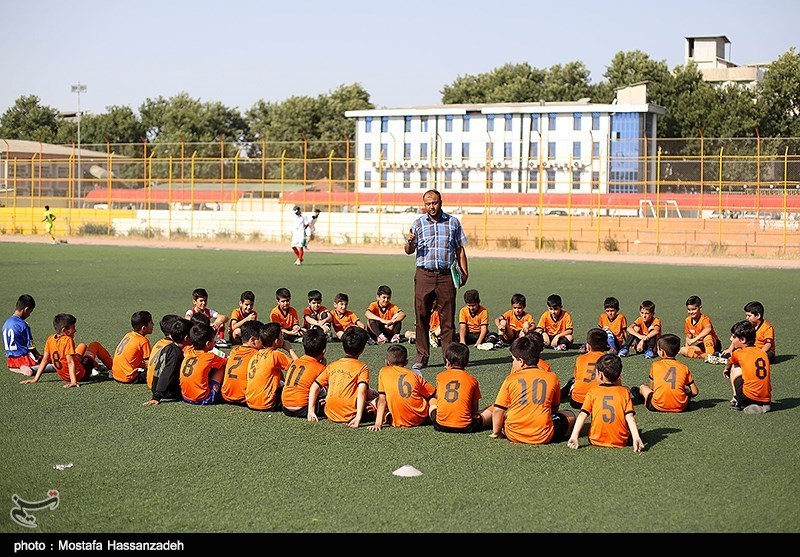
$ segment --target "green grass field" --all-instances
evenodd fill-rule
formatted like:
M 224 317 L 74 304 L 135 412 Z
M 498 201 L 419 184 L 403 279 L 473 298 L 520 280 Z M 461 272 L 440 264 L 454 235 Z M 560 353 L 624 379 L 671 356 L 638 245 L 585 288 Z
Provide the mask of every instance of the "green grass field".
M 564 442 L 543 446 L 526 446 L 489 438 L 489 432 L 470 435 L 441 434 L 428 427 L 371 432 L 322 421 L 317 423 L 225 405 L 203 408 L 177 402 L 143 408 L 150 394 L 145 385 L 121 385 L 109 380 L 66 390 L 55 374 L 46 374 L 38 385 L 19 385 L 20 375 L 0 372 L 0 421 L 4 448 L 0 454 L 0 497 L 10 510 L 12 494 L 33 502 L 54 488 L 60 492 L 60 507 L 36 512 L 39 528 L 32 532 L 13 523 L 7 514 L 0 527 L 3 533 L 338 532 L 344 533 L 469 532 L 701 532 L 800 532 L 800 475 L 797 471 L 800 377 L 797 367 L 800 310 L 797 271 L 473 258 L 468 288 L 477 288 L 492 318 L 509 308 L 512 293 L 525 293 L 529 310 L 538 320 L 549 294 L 560 293 L 573 316 L 578 339 L 597 322 L 605 296 L 617 296 L 630 322 L 643 299 L 654 299 L 665 331 L 681 335 L 687 296 L 698 294 L 725 343 L 732 323 L 743 318 L 743 304 L 756 298 L 766 305 L 766 318 L 776 326 L 779 360 L 772 368 L 774 410 L 764 415 L 743 415 L 727 408 L 731 393 L 721 367 L 688 360 L 701 392 L 690 412 L 676 415 L 655 414 L 638 405 L 636 417 L 647 449 L 643 452 L 589 447 L 584 430 L 579 450 L 569 450 Z M 411 314 L 405 326 L 413 326 L 413 258 L 398 255 L 345 255 L 309 251 L 305 266 L 295 267 L 291 253 L 276 253 L 1 243 L 0 305 L 9 316 L 20 293 L 33 294 L 38 306 L 29 321 L 39 348 L 52 330 L 52 317 L 62 311 L 78 316 L 76 341 L 99 340 L 110 352 L 130 327 L 130 315 L 136 310 L 150 310 L 156 322 L 166 313 L 182 313 L 191 305 L 191 291 L 200 286 L 210 291 L 209 307 L 226 314 L 238 305 L 239 294 L 246 289 L 256 292 L 256 308 L 263 320 L 275 303 L 274 291 L 285 286 L 293 293 L 293 306 L 302 311 L 308 289 L 320 289 L 328 306 L 338 291 L 350 294 L 350 308 L 362 315 L 380 283 L 392 286 L 394 302 Z M 492 403 L 511 363 L 508 351 L 473 352 L 470 370 L 480 381 L 484 406 Z M 563 384 L 570 376 L 577 349 L 544 353 Z M 646 383 L 649 362 L 637 356 L 624 359 L 623 384 Z M 375 387 L 386 347 L 370 346 L 364 354 Z M 441 351 L 434 349 L 425 377 L 432 382 L 441 368 Z M 424 473 L 418 478 L 395 477 L 391 472 L 408 463 Z M 330 345 L 328 360 L 341 357 L 341 344 Z M 54 464 L 71 464 L 71 468 L 56 471 Z M 151 342 L 161 337 L 157 327 Z

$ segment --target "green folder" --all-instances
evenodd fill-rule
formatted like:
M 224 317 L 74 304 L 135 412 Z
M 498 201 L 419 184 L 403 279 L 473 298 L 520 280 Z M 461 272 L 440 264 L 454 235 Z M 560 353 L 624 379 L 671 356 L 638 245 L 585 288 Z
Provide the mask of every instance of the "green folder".
M 456 259 L 450 267 L 451 274 L 454 284 L 457 289 L 461 287 L 464 280 L 463 270 Z

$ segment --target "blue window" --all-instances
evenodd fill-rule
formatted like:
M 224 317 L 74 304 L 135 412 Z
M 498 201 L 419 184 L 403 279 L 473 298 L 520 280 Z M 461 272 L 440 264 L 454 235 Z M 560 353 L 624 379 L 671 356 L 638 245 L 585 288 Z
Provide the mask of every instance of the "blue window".
M 505 123 L 505 128 L 504 126 L 505 131 L 512 131 L 512 122 L 513 124 L 512 115 L 510 114 L 506 114 L 504 115 Z
M 382 171 L 381 172 L 380 183 L 380 187 L 383 188 L 387 188 L 388 172 L 384 170 Z
M 580 113 L 574 113 L 573 116 L 573 130 L 577 131 L 582 129 L 581 128 L 581 122 L 582 114 Z
M 548 159 L 552 160 L 556 158 L 556 143 L 554 142 L 549 142 L 548 145 Z
M 538 190 L 538 169 L 535 168 L 528 171 L 528 189 Z
M 381 143 L 381 159 L 385 160 L 387 159 L 389 155 L 388 150 L 388 143 Z
M 504 158 L 509 160 L 512 156 L 512 143 L 510 142 L 505 142 L 504 145 Z
M 534 114 L 532 115 L 531 116 L 531 125 L 532 131 L 540 131 L 540 117 L 538 114 Z
M 370 133 L 371 131 L 372 123 L 372 119 L 374 119 L 370 116 L 369 116 L 365 118 L 365 132 Z
M 592 153 L 592 157 L 599 157 L 600 155 L 600 143 L 599 141 L 595 141 L 594 143 L 593 141 Z
M 461 153 L 462 159 L 468 159 L 469 157 L 469 143 L 463 143 Z
M 364 158 L 368 160 L 372 160 L 372 144 L 370 143 L 365 143 L 365 147 Z
M 599 171 L 593 171 L 592 174 L 592 189 L 594 190 L 598 190 L 599 188 Z
M 452 158 L 453 144 L 450 142 L 446 142 L 445 145 L 445 157 L 446 159 L 450 159 Z
M 407 132 L 411 132 L 412 117 L 410 116 L 406 116 L 405 118 L 405 122 L 404 131 Z
M 592 130 L 599 130 L 600 128 L 600 114 L 596 112 L 595 112 L 593 113 L 592 114 Z
M 529 154 L 529 158 L 534 159 L 538 159 L 538 143 L 532 142 L 531 144 L 530 142 Z
M 581 172 L 576 170 L 572 172 L 572 189 L 575 190 L 580 190 L 580 185 L 581 187 L 580 181 L 581 177 L 580 176 Z
M 463 170 L 461 173 L 461 189 L 466 191 L 469 187 L 469 170 Z
M 555 188 L 555 171 L 553 170 L 548 170 L 547 173 L 547 190 L 554 190 Z
M 381 118 L 381 132 L 388 132 L 388 129 L 389 117 L 385 116 Z
M 485 153 L 487 158 L 491 159 L 493 155 L 493 143 L 491 142 L 486 142 L 485 145 Z
M 420 119 L 421 128 L 421 132 L 427 132 L 428 130 L 428 117 L 424 116 Z
M 463 116 L 463 131 L 466 132 L 470 131 L 470 116 L 471 115 L 467 114 Z
M 446 115 L 445 118 L 445 131 L 448 132 L 452 132 L 453 130 L 453 116 L 451 115 Z
M 421 170 L 420 173 L 420 182 L 422 186 L 427 186 L 429 179 L 429 171 L 427 170 Z
M 409 189 L 410 187 L 411 172 L 407 170 L 406 170 L 404 171 L 403 172 L 403 186 L 401 186 L 405 189 Z
M 494 119 L 495 115 L 493 114 L 488 114 L 486 115 L 487 125 L 487 131 L 494 131 Z
M 577 141 L 573 141 L 573 158 L 579 159 L 581 156 L 581 142 Z
M 551 112 L 548 116 L 548 130 L 551 131 L 555 131 L 556 129 L 556 114 Z
M 512 172 L 507 170 L 503 172 L 503 189 L 508 190 L 510 190 L 512 186 Z
M 404 159 L 410 159 L 412 155 L 412 147 L 411 143 L 406 142 L 408 143 L 404 143 Z
M 420 159 L 424 159 L 423 160 L 428 158 L 428 143 L 424 142 L 420 144 Z
M 445 170 L 444 182 L 445 180 L 444 187 L 446 189 L 452 189 L 453 172 L 451 170 L 447 170 L 446 172 Z
M 364 187 L 369 189 L 372 185 L 372 172 L 368 170 L 364 172 Z

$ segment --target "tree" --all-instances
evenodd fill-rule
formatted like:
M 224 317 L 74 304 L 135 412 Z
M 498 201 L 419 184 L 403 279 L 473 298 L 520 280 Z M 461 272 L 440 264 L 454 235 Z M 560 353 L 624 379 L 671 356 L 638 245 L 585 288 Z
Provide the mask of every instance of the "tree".
M 665 61 L 654 61 L 646 53 L 637 50 L 627 52 L 619 51 L 613 58 L 604 75 L 612 91 L 620 88 L 642 82 L 647 82 L 648 101 L 663 106 L 669 101 L 668 94 L 672 76 Z M 607 99 L 607 103 L 613 99 Z
M 0 137 L 7 139 L 16 139 L 53 143 L 58 135 L 59 123 L 59 114 L 56 109 L 40 104 L 39 96 L 31 95 L 19 97 L 12 106 L 0 118 Z
M 759 90 L 758 104 L 760 116 L 760 132 L 762 136 L 781 137 L 800 137 L 800 56 L 793 47 L 769 65 Z

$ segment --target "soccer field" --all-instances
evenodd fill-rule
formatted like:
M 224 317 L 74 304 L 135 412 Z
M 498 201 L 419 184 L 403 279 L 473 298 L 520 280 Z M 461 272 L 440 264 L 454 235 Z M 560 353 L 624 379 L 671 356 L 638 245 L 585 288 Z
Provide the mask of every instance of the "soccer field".
M 39 384 L 19 385 L 20 375 L 0 372 L 0 419 L 4 449 L 0 455 L 0 497 L 11 509 L 13 495 L 30 502 L 44 499 L 51 488 L 59 491 L 59 508 L 36 511 L 37 533 L 339 532 L 343 533 L 470 532 L 702 532 L 800 532 L 800 474 L 797 470 L 800 378 L 797 368 L 799 318 L 798 270 L 788 270 L 472 258 L 467 288 L 476 288 L 492 319 L 509 308 L 511 295 L 518 291 L 527 297 L 527 310 L 538 320 L 549 294 L 559 293 L 573 317 L 578 341 L 596 324 L 606 296 L 617 296 L 630 323 L 636 318 L 641 300 L 652 299 L 666 331 L 682 336 L 686 297 L 698 295 L 726 347 L 731 324 L 744 318 L 743 304 L 759 299 L 776 329 L 778 360 L 772 368 L 773 411 L 759 416 L 729 410 L 730 387 L 719 366 L 685 358 L 701 391 L 688 413 L 654 414 L 637 405 L 636 416 L 646 451 L 590 447 L 584 429 L 579 450 L 569 450 L 564 442 L 531 447 L 489 438 L 489 432 L 466 435 L 437 433 L 429 426 L 372 432 L 323 421 L 316 423 L 229 405 L 198 407 L 178 402 L 143 408 L 150 393 L 146 386 L 103 381 L 65 390 L 56 374 L 45 374 Z M 76 342 L 100 341 L 110 352 L 129 329 L 131 313 L 149 310 L 157 323 L 165 313 L 183 314 L 190 306 L 194 287 L 209 291 L 209 307 L 229 315 L 245 289 L 256 292 L 255 308 L 263 321 L 275 303 L 275 289 L 289 287 L 293 306 L 301 313 L 309 290 L 319 289 L 328 308 L 337 292 L 350 294 L 350 308 L 362 317 L 381 283 L 393 288 L 392 300 L 409 314 L 403 330 L 413 326 L 413 258 L 399 255 L 356 255 L 310 252 L 303 267 L 293 266 L 291 254 L 215 250 L 0 243 L 0 303 L 9 316 L 20 293 L 33 294 L 38 306 L 28 321 L 40 350 L 58 312 L 77 316 Z M 491 404 L 512 363 L 506 349 L 472 353 L 469 371 L 479 379 L 483 406 Z M 647 383 L 649 364 L 640 355 L 624 358 L 623 385 Z M 571 375 L 577 349 L 544 352 L 563 385 Z M 374 388 L 386 346 L 368 346 L 362 359 L 369 364 Z M 441 367 L 441 350 L 434 349 L 425 376 L 432 383 Z M 0 532 L 30 534 L 5 514 Z M 420 477 L 397 477 L 391 473 L 405 464 L 421 470 Z M 342 356 L 341 344 L 329 344 L 328 361 Z M 162 337 L 157 325 L 151 343 Z

